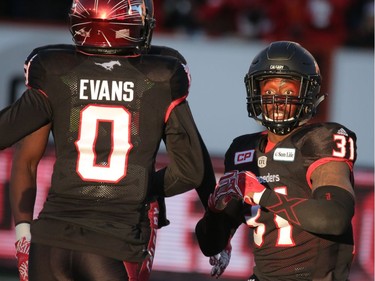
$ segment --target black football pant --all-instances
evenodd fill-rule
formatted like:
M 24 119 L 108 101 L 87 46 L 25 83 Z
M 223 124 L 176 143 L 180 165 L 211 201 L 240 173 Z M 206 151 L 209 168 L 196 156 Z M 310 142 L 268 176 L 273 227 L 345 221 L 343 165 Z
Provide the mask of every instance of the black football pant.
M 86 252 L 75 251 L 53 247 L 32 243 L 30 248 L 29 263 L 29 281 L 127 281 L 128 278 L 123 261 L 110 258 Z

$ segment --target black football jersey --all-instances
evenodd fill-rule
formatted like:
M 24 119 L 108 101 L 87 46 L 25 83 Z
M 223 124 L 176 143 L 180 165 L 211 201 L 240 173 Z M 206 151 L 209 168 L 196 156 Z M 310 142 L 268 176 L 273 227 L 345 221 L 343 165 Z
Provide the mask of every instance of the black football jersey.
M 38 219 L 32 223 L 32 241 L 79 250 L 91 251 L 119 259 L 136 261 L 143 258 L 148 235 L 141 232 L 142 224 L 149 225 L 147 214 L 148 203 L 152 195 L 162 191 L 164 196 L 170 196 L 198 187 L 204 175 L 204 165 L 201 139 L 194 122 L 186 99 L 189 90 L 190 76 L 183 57 L 177 58 L 175 53 L 168 55 L 171 49 L 155 46 L 150 54 L 131 56 L 90 55 L 81 53 L 69 45 L 54 45 L 35 49 L 26 60 L 25 71 L 27 89 L 20 99 L 0 112 L 1 148 L 7 147 L 51 121 L 56 155 L 51 186 L 47 199 Z M 155 168 L 156 156 L 162 139 L 165 143 L 171 162 L 158 177 Z
M 261 183 L 268 188 L 292 198 L 312 198 L 310 176 L 315 168 L 328 161 L 345 161 L 352 168 L 356 158 L 356 135 L 345 127 L 336 123 L 322 123 L 306 125 L 294 131 L 271 150 L 266 153 L 265 148 L 267 140 L 266 132 L 244 135 L 234 139 L 225 156 L 225 171 L 236 170 L 247 170 L 253 172 Z M 340 262 L 350 264 L 350 260 L 342 260 L 338 262 L 339 245 L 340 237 L 317 235 L 306 231 L 276 214 L 258 206 L 252 206 L 245 218 L 247 226 L 253 227 L 255 268 L 254 272 L 261 281 L 288 280 L 311 280 L 315 278 L 329 275 Z M 347 234 L 345 240 L 352 244 L 346 251 L 353 250 L 352 233 Z

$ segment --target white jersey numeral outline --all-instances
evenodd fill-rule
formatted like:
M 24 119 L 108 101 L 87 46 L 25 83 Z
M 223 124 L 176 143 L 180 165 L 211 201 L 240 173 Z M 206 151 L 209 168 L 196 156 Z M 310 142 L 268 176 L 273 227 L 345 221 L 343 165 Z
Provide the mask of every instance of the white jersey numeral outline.
M 75 144 L 78 152 L 77 167 L 77 172 L 83 181 L 99 181 L 103 182 L 116 183 L 126 176 L 128 157 L 130 151 L 132 147 L 130 140 L 130 135 L 131 115 L 124 107 L 117 106 L 89 105 L 81 111 L 79 132 L 78 139 Z M 101 122 L 108 122 L 112 123 L 111 142 L 112 144 L 110 148 L 107 165 L 101 165 L 96 163 L 96 158 L 95 145 L 97 140 L 99 124 Z
M 274 222 L 278 231 L 278 235 L 275 247 L 276 246 L 289 247 L 296 246 L 292 236 L 292 225 L 286 220 L 278 215 L 274 215 Z M 253 235 L 254 243 L 259 247 L 263 246 L 264 240 L 264 235 L 266 231 L 265 224 L 261 223 L 257 221 L 261 214 L 261 208 L 258 206 L 254 206 L 250 209 L 252 209 L 252 217 L 246 221 L 247 225 L 251 227 L 255 227 Z M 287 196 L 287 187 L 279 187 L 274 189 L 274 191 Z

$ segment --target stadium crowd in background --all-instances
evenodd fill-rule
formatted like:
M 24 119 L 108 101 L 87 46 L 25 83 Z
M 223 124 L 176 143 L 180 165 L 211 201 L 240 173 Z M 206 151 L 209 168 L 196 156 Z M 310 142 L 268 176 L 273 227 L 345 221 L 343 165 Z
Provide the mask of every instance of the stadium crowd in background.
M 158 21 L 157 23 L 156 32 L 178 32 L 190 35 L 229 36 L 236 36 L 248 39 L 263 40 L 267 42 L 286 39 L 301 42 L 314 52 L 314 43 L 327 46 L 327 44 L 374 48 L 374 0 L 235 0 L 155 0 L 155 17 Z M 48 21 L 57 23 L 66 22 L 66 15 L 71 3 L 70 0 L 6 0 L 0 2 L 0 20 L 29 20 Z

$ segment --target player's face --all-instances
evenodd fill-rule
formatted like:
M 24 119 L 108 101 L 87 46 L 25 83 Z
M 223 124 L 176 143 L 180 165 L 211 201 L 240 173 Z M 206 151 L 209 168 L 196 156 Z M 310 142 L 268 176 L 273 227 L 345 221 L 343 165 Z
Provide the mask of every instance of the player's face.
M 286 121 L 293 117 L 296 111 L 297 106 L 293 104 L 293 97 L 298 97 L 300 88 L 300 81 L 290 79 L 280 78 L 271 78 L 261 82 L 260 85 L 261 94 L 262 98 L 263 112 L 266 118 L 275 121 Z

